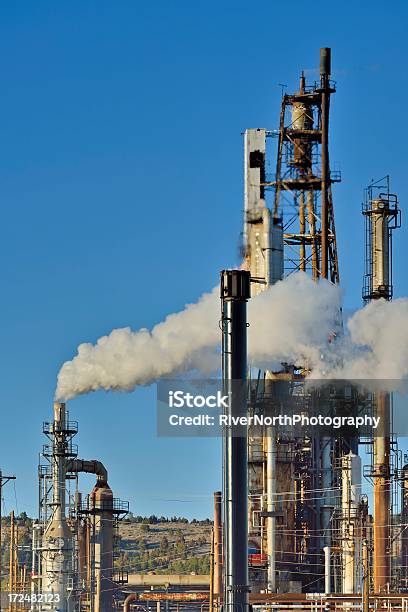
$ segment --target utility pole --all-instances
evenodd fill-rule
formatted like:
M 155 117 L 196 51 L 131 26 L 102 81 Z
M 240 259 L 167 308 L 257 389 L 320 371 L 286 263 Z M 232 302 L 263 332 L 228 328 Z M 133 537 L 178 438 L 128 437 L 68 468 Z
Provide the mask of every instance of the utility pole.
M 0 612 L 2 611 L 2 574 L 3 570 L 2 565 L 2 557 L 1 553 L 2 547 L 2 492 L 3 486 L 11 480 L 15 480 L 17 478 L 14 476 L 4 476 L 0 468 Z
M 10 515 L 10 533 L 9 556 L 9 577 L 8 586 L 9 594 L 15 593 L 16 591 L 15 587 L 17 579 L 15 569 L 15 522 L 14 511 L 12 511 Z M 9 604 L 9 612 L 14 612 L 15 608 L 14 602 L 10 601 Z

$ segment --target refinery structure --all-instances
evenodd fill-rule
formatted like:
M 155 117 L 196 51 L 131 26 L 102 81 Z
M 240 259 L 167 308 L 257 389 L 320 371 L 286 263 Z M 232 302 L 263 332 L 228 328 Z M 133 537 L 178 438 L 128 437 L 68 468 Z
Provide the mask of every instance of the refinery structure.
M 382 430 L 377 436 L 284 434 L 273 427 L 252 426 L 239 437 L 226 428 L 223 437 L 223 490 L 215 493 L 210 576 L 167 576 L 165 592 L 157 576 L 147 580 L 115 571 L 115 557 L 120 545 L 116 527 L 129 510 L 129 503 L 116 498 L 108 478 L 108 467 L 97 460 L 82 458 L 74 441 L 79 423 L 71 420 L 65 402 L 55 402 L 53 420 L 43 424 L 44 444 L 38 469 L 39 510 L 32 537 L 32 568 L 21 587 L 31 594 L 31 601 L 20 608 L 3 604 L 1 609 L 76 612 L 112 612 L 116 610 L 186 609 L 234 612 L 253 610 L 408 610 L 408 471 L 392 425 L 392 392 L 385 390 L 363 391 L 352 383 L 311 388 L 307 387 L 308 363 L 285 363 L 276 371 L 253 369 L 247 355 L 247 303 L 259 293 L 296 271 L 304 272 L 318 283 L 323 279 L 337 285 L 341 277 L 341 264 L 337 254 L 334 185 L 341 180 L 340 172 L 332 168 L 329 152 L 331 99 L 337 88 L 331 77 L 331 49 L 320 49 L 320 77 L 311 84 L 301 73 L 297 91 L 283 94 L 278 129 L 252 128 L 244 131 L 244 207 L 241 268 L 221 272 L 221 326 L 223 384 L 234 399 L 229 409 L 234 415 L 263 414 L 292 399 L 303 411 L 314 405 L 341 415 L 358 410 L 381 416 Z M 363 204 L 365 253 L 363 301 L 392 300 L 392 231 L 400 225 L 399 203 L 387 177 L 368 186 Z M 81 473 L 94 474 L 95 484 L 91 492 L 81 491 Z M 15 593 L 17 568 L 13 557 L 10 563 L 8 590 Z M 245 394 L 231 389 L 235 381 L 244 383 Z M 0 473 L 0 486 L 7 481 Z

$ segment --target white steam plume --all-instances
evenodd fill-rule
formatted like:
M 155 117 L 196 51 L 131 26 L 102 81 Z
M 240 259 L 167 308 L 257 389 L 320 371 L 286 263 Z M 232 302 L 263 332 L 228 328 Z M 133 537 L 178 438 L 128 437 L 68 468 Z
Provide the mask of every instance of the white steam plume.
M 337 363 L 341 362 L 341 366 L 337 365 L 333 370 L 334 377 L 347 379 L 386 380 L 399 380 L 406 379 L 408 375 L 408 298 L 402 298 L 389 302 L 383 299 L 373 301 L 355 313 L 349 320 L 347 325 L 349 333 L 339 343 L 335 350 L 338 356 Z
M 373 302 L 354 314 L 348 322 L 349 334 L 330 343 L 329 339 L 337 332 L 341 294 L 339 288 L 325 281 L 316 283 L 303 273 L 296 273 L 250 299 L 248 307 L 249 333 L 249 358 L 252 365 L 276 370 L 282 361 L 307 366 L 315 377 L 381 379 L 406 377 L 408 373 L 408 299 L 400 299 L 390 303 L 383 300 Z M 93 344 L 81 344 L 75 357 L 63 365 L 58 376 L 56 398 L 67 400 L 79 395 L 100 389 L 131 391 L 135 386 L 149 384 L 162 377 L 175 376 L 183 372 L 198 370 L 206 374 L 216 372 L 219 367 L 220 321 L 220 301 L 218 286 L 210 293 L 204 294 L 196 304 L 190 304 L 181 312 L 170 315 L 151 330 L 143 329 L 135 332 L 128 328 L 114 330 Z

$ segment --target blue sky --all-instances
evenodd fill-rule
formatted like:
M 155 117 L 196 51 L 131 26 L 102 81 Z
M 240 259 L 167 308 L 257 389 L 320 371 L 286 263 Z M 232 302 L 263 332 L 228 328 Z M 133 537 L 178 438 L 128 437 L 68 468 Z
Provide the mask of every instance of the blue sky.
M 405 100 L 407 96 L 407 5 L 403 2 L 314 2 L 312 10 L 303 3 L 183 1 L 29 1 L 0 6 L 0 195 L 1 217 L 0 261 L 2 281 L 1 318 L 1 430 L 0 463 L 4 471 L 17 474 L 16 497 L 12 484 L 4 489 L 4 507 L 36 513 L 36 473 L 42 421 L 50 418 L 56 375 L 62 362 L 71 357 L 80 341 L 93 341 L 116 326 L 149 327 L 216 284 L 220 268 L 237 264 L 242 202 L 242 131 L 247 127 L 278 127 L 280 82 L 294 88 L 300 69 L 315 70 L 321 45 L 333 47 L 333 75 L 339 87 L 332 104 L 331 157 L 343 171 L 343 183 L 334 189 L 341 272 L 347 308 L 359 306 L 363 265 L 363 229 L 360 211 L 363 186 L 389 172 L 404 213 L 406 199 Z M 133 512 L 205 517 L 211 514 L 211 492 L 220 487 L 220 442 L 158 440 L 155 435 L 155 390 L 141 388 L 132 394 L 96 394 L 70 402 L 71 417 L 80 421 L 80 454 L 85 458 L 98 458 L 106 463 L 115 495 L 130 500 Z M 406 226 L 395 236 L 395 295 L 408 294 L 405 266 L 407 255 Z

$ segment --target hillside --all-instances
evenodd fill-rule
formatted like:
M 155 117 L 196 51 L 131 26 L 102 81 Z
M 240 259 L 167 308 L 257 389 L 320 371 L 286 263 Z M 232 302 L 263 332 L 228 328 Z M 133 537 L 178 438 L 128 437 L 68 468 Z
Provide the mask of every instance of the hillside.
M 116 544 L 116 551 L 115 568 L 131 573 L 153 572 L 158 573 L 174 573 L 187 574 L 193 572 L 199 574 L 209 574 L 209 558 L 212 523 L 208 519 L 204 521 L 189 521 L 185 518 L 147 517 L 135 517 L 131 514 L 119 523 L 118 536 Z M 30 572 L 32 557 L 31 550 L 32 528 L 32 520 L 23 512 L 15 521 L 18 533 L 18 557 L 20 566 L 24 564 Z M 5 516 L 2 520 L 2 544 L 1 548 L 3 567 L 8 569 L 10 538 L 10 518 Z
M 155 520 L 138 518 L 137 519 L 121 521 L 119 529 L 120 543 L 120 554 L 116 561 L 116 567 L 132 573 L 150 572 L 161 573 L 185 573 L 209 574 L 209 562 L 210 544 L 212 524 L 208 521 L 199 522 L 195 521 L 190 523 L 185 519 Z

